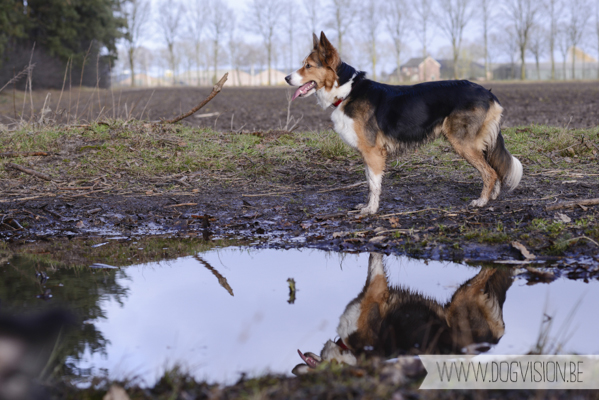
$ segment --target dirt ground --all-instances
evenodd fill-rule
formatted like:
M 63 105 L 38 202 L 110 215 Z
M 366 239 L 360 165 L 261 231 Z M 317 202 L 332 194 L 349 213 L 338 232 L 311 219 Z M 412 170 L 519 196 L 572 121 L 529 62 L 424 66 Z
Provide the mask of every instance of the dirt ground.
M 235 238 L 262 246 L 282 247 L 305 246 L 344 251 L 380 251 L 437 259 L 485 261 L 523 258 L 511 244 L 516 239 L 547 261 L 586 257 L 596 264 L 599 260 L 599 227 L 599 206 L 551 209 L 551 204 L 599 197 L 598 150 L 596 131 L 583 131 L 580 142 L 562 146 L 573 153 L 546 152 L 542 147 L 543 133 L 538 137 L 539 149 L 526 149 L 530 154 L 521 158 L 525 169 L 523 181 L 515 191 L 481 209 L 468 208 L 469 202 L 478 197 L 481 189 L 480 175 L 447 148 L 439 147 L 437 153 L 418 152 L 404 156 L 391 166 L 384 180 L 381 208 L 375 216 L 361 217 L 354 211 L 355 205 L 366 202 L 367 193 L 361 161 L 355 156 L 324 156 L 322 151 L 310 149 L 299 157 L 274 166 L 255 150 L 276 142 L 307 140 L 284 131 L 252 132 L 261 138 L 245 147 L 248 151 L 222 157 L 235 159 L 235 170 L 268 171 L 241 176 L 184 167 L 176 173 L 142 179 L 132 169 L 141 158 L 132 158 L 125 167 L 102 164 L 101 177 L 79 176 L 79 182 L 91 182 L 92 191 L 73 191 L 58 186 L 42 187 L 39 179 L 12 170 L 0 184 L 4 194 L 0 204 L 0 236 L 8 241 L 19 242 L 25 240 L 80 236 L 166 234 L 199 235 L 207 238 Z M 534 123 L 573 127 L 598 126 L 599 82 L 569 82 L 565 83 L 491 84 L 492 88 L 506 108 L 504 123 L 509 126 Z M 281 88 L 226 88 L 198 114 L 222 113 L 217 117 L 190 118 L 183 123 L 217 127 L 235 136 L 237 130 L 272 129 L 282 125 L 286 110 L 285 90 Z M 188 109 L 207 93 L 208 89 L 176 88 L 114 92 L 116 104 L 127 104 L 128 113 L 153 119 L 172 116 Z M 105 141 L 95 139 L 93 129 L 88 127 L 81 133 L 90 137 L 75 147 L 60 148 L 58 155 L 39 161 L 57 166 L 68 164 L 74 180 L 77 176 L 78 159 L 83 151 L 101 152 Z M 331 128 L 327 111 L 319 110 L 311 98 L 297 100 L 292 106 L 293 115 L 304 115 L 296 132 Z M 132 140 L 126 146 L 120 142 L 112 147 L 140 152 L 145 146 Z M 114 122 L 108 122 L 105 129 L 118 141 L 119 129 Z M 532 130 L 524 128 L 512 130 L 511 135 L 526 137 Z M 113 93 L 86 91 L 80 96 L 106 96 Z M 184 153 L 167 146 L 165 158 Z M 92 115 L 92 102 L 81 108 Z M 110 121 L 111 109 L 106 107 L 103 115 Z M 155 135 L 166 135 L 153 127 Z M 179 143 L 175 135 L 167 141 Z M 4 108 L 9 97 L 3 96 Z
M 550 281 L 561 275 L 579 279 L 599 279 L 599 204 L 567 206 L 567 202 L 599 197 L 598 129 L 573 133 L 566 145 L 558 142 L 554 148 L 542 145 L 558 132 L 530 127 L 506 130 L 506 141 L 524 164 L 525 173 L 519 188 L 478 210 L 468 207 L 469 202 L 479 196 L 482 184 L 479 174 L 442 144 L 424 148 L 390 163 L 384 182 L 380 211 L 374 216 L 358 216 L 353 207 L 366 201 L 367 193 L 361 160 L 343 150 L 304 146 L 311 138 L 284 131 L 268 131 L 285 126 L 286 110 L 285 90 L 280 88 L 242 89 L 227 88 L 199 114 L 222 113 L 218 116 L 189 119 L 192 125 L 214 127 L 224 132 L 214 139 L 231 145 L 240 136 L 248 146 L 234 156 L 215 154 L 208 167 L 187 167 L 180 159 L 201 149 L 189 137 L 198 134 L 174 127 L 170 131 L 148 124 L 127 125 L 109 118 L 140 115 L 153 120 L 186 111 L 208 93 L 208 89 L 176 88 L 113 93 L 100 93 L 100 105 L 90 102 L 99 93 L 84 91 L 77 115 L 94 121 L 104 106 L 99 124 L 84 125 L 70 136 L 57 134 L 50 156 L 0 159 L 5 174 L 0 174 L 0 245 L 29 250 L 26 244 L 46 242 L 62 248 L 68 239 L 118 237 L 124 240 L 146 236 L 195 237 L 210 245 L 222 243 L 281 248 L 308 247 L 347 252 L 373 251 L 440 260 L 453 260 L 473 263 L 502 262 L 515 265 L 534 254 L 536 266 L 550 267 L 526 271 L 528 284 Z M 150 389 L 125 384 L 133 398 L 407 398 L 545 398 L 545 392 L 419 392 L 413 384 L 400 389 L 392 374 L 382 366 L 335 370 L 296 379 L 267 376 L 221 388 L 184 377 L 166 376 Z M 533 123 L 582 128 L 598 126 L 599 82 L 542 84 L 492 84 L 493 91 L 505 105 L 505 126 L 525 125 Z M 329 111 L 319 110 L 312 99 L 293 102 L 292 115 L 304 117 L 295 132 L 330 129 Z M 107 392 L 107 381 L 85 390 L 62 383 L 47 389 L 53 398 L 100 398 Z M 0 137 L 3 152 L 34 148 L 38 128 L 33 124 L 20 135 Z M 0 117 L 5 125 L 14 120 L 12 96 L 0 96 Z M 149 176 L 142 171 L 156 164 L 152 158 L 165 157 L 165 164 L 175 165 L 178 170 Z M 17 171 L 7 165 L 9 160 L 53 176 L 51 182 Z M 597 398 L 596 393 L 588 391 L 575 393 L 552 392 L 553 398 Z M 40 92 L 36 96 L 36 118 L 45 98 Z M 267 151 L 280 151 L 280 162 L 273 163 Z M 221 166 L 224 158 L 234 158 L 230 171 Z M 55 109 L 58 93 L 53 94 L 49 104 Z M 237 135 L 237 131 L 250 131 L 253 135 Z M 157 153 L 142 153 L 147 146 Z M 319 133 L 317 140 L 329 140 Z M 529 251 L 522 251 L 516 241 Z
M 596 223 L 599 219 L 599 206 L 547 209 L 561 202 L 597 197 L 599 190 L 599 174 L 586 174 L 597 169 L 596 160 L 581 161 L 573 171 L 555 170 L 525 175 L 519 187 L 481 209 L 469 208 L 468 203 L 479 195 L 482 186 L 480 178 L 469 166 L 462 165 L 446 168 L 442 162 L 412 154 L 410 169 L 391 167 L 384 181 L 380 210 L 376 215 L 361 217 L 352 209 L 367 199 L 367 186 L 355 160 L 343 159 L 319 165 L 317 158 L 275 169 L 268 180 L 257 178 L 223 180 L 201 179 L 191 187 L 183 186 L 176 175 L 147 190 L 151 182 L 146 182 L 141 189 L 103 191 L 101 186 L 96 190 L 82 192 L 37 190 L 15 193 L 0 202 L 0 238 L 15 244 L 61 237 L 89 237 L 108 236 L 137 237 L 149 234 L 161 234 L 203 237 L 207 240 L 231 239 L 261 247 L 312 247 L 337 251 L 379 251 L 425 258 L 479 262 L 522 259 L 522 254 L 510 244 L 517 239 L 542 260 L 564 267 L 575 260 L 585 267 L 573 272 L 582 277 L 599 277 L 599 229 Z M 28 177 L 20 181 L 23 187 L 34 187 L 36 178 Z M 164 185 L 175 186 L 168 191 Z
M 506 83 L 496 82 L 482 83 L 494 92 L 504 107 L 503 125 L 507 127 L 535 124 L 576 128 L 587 128 L 599 125 L 599 81 L 580 82 Z M 194 107 L 210 93 L 211 88 L 179 87 L 175 88 L 95 90 L 89 89 L 64 93 L 62 97 L 55 90 L 47 100 L 47 106 L 54 112 L 58 109 L 59 115 L 50 114 L 48 118 L 54 118 L 59 122 L 73 121 L 75 116 L 88 121 L 109 118 L 143 118 L 151 120 L 174 117 Z M 225 85 L 223 91 L 194 117 L 186 119 L 184 123 L 194 126 L 209 127 L 224 131 L 245 130 L 250 131 L 291 128 L 293 122 L 287 125 L 287 95 L 292 89 L 285 87 L 267 87 L 251 88 L 229 87 Z M 315 97 L 293 101 L 290 114 L 295 120 L 301 118 L 296 130 L 310 130 L 319 131 L 333 128 L 329 116 L 332 110 L 323 110 L 316 104 Z M 24 110 L 24 117 L 29 119 L 31 107 L 28 98 L 24 105 L 22 93 L 17 93 L 14 100 L 11 92 L 6 90 L 0 97 L 0 123 L 9 124 Z M 34 92 L 34 109 L 37 116 L 46 101 L 47 92 Z M 65 110 L 70 108 L 70 116 Z

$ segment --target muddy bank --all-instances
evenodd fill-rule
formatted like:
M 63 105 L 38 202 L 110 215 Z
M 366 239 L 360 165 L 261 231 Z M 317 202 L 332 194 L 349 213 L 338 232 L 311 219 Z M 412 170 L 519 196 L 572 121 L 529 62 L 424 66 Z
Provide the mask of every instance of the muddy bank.
M 599 192 L 598 177 L 559 178 L 550 174 L 541 180 L 536 176 L 525 176 L 520 188 L 481 209 L 467 207 L 470 200 L 477 197 L 481 185 L 477 176 L 465 175 L 460 171 L 440 171 L 431 165 L 423 166 L 411 173 L 392 171 L 385 181 L 380 211 L 374 216 L 361 216 L 351 210 L 367 197 L 367 187 L 361 180 L 344 176 L 344 167 L 341 161 L 320 182 L 278 186 L 249 182 L 238 182 L 234 185 L 213 184 L 196 193 L 142 193 L 118 196 L 99 192 L 78 196 L 61 195 L 12 201 L 0 204 L 2 219 L 0 234 L 5 241 L 11 243 L 58 238 L 158 235 L 195 236 L 208 240 L 233 239 L 266 247 L 310 247 L 339 251 L 377 251 L 436 259 L 488 261 L 523 258 L 510 242 L 519 241 L 535 254 L 547 260 L 561 260 L 565 257 L 587 258 L 599 261 L 598 248 L 599 232 L 596 222 L 599 218 L 598 206 L 548 209 L 562 202 L 588 198 Z

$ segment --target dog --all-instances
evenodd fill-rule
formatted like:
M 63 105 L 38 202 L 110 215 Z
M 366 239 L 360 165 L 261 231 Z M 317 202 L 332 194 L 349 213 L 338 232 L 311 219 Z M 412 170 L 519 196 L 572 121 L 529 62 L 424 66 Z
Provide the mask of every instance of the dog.
M 376 213 L 379 207 L 382 180 L 387 158 L 431 141 L 443 135 L 451 144 L 455 151 L 479 171 L 483 180 L 483 189 L 479 198 L 471 202 L 471 206 L 482 207 L 499 196 L 502 187 L 510 191 L 518 186 L 523 173 L 522 164 L 506 149 L 500 129 L 500 121 L 503 109 L 495 95 L 480 85 L 464 80 L 428 82 L 410 86 L 391 86 L 367 79 L 364 72 L 358 71 L 341 60 L 337 51 L 321 31 L 320 39 L 313 33 L 313 49 L 305 59 L 302 67 L 285 78 L 289 85 L 299 86 L 292 98 L 305 97 L 315 94 L 319 104 L 325 109 L 331 106 L 336 107 L 331 116 L 335 130 L 344 142 L 359 151 L 364 161 L 369 191 L 368 205 L 357 206 L 364 215 Z
M 363 291 L 348 304 L 340 319 L 337 329 L 338 341 L 328 340 L 319 355 L 309 352 L 298 352 L 304 363 L 299 364 L 291 371 L 296 375 L 306 374 L 324 362 L 337 362 L 356 366 L 360 357 L 376 357 L 388 358 L 406 355 L 429 354 L 447 354 L 480 353 L 490 349 L 490 344 L 497 344 L 504 333 L 503 308 L 507 291 L 512 283 L 513 270 L 483 267 L 477 275 L 461 285 L 447 304 L 442 304 L 421 294 L 402 287 L 389 287 L 383 261 L 383 254 L 370 253 L 367 277 Z

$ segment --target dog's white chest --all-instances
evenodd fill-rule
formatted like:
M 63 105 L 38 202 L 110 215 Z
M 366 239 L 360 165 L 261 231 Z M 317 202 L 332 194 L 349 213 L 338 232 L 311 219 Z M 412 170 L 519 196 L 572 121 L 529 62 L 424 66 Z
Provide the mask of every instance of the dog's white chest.
M 340 136 L 343 141 L 353 148 L 358 148 L 358 140 L 357 135 L 354 129 L 354 121 L 346 115 L 343 112 L 339 107 L 330 115 L 334 125 L 334 129 Z
M 361 313 L 361 306 L 360 302 L 356 302 L 356 303 L 349 305 L 345 311 L 340 318 L 339 324 L 337 328 L 337 334 L 344 340 L 348 338 L 353 332 L 357 331 L 358 327 L 358 320 Z

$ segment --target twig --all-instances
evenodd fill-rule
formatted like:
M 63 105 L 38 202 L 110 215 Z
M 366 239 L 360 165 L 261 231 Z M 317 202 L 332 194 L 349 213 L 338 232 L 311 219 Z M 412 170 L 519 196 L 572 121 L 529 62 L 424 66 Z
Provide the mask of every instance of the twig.
M 595 205 L 599 204 L 599 198 L 595 198 L 593 199 L 587 199 L 574 201 L 564 202 L 546 207 L 546 210 L 549 211 L 564 208 L 573 208 L 580 205 L 585 206 L 591 205 Z
M 591 242 L 597 246 L 598 247 L 599 247 L 599 243 L 598 243 L 594 240 L 584 235 L 577 237 L 567 240 L 568 243 L 574 241 L 574 240 L 585 239 Z
M 156 90 L 153 90 L 150 97 L 146 103 L 139 118 L 140 122 L 143 118 L 143 115 L 148 105 L 152 98 L 155 91 Z
M 49 181 L 53 180 L 50 176 L 43 173 L 38 172 L 34 170 L 26 168 L 20 165 L 12 163 L 8 163 L 4 166 L 9 167 L 15 169 L 30 175 Z
M 360 182 L 353 184 L 341 187 L 339 187 L 331 189 L 321 190 L 317 191 L 317 193 L 323 193 L 335 191 L 348 189 L 363 185 L 367 184 L 366 180 L 362 182 Z
M 245 197 L 253 197 L 272 196 L 276 196 L 280 195 L 293 193 L 297 193 L 297 191 L 287 191 L 285 192 L 274 192 L 255 194 L 243 194 L 240 196 Z
M 171 208 L 187 206 L 195 206 L 198 204 L 196 203 L 182 203 L 180 204 L 176 204 L 164 206 L 163 208 Z
M 59 187 L 56 189 L 61 190 L 89 190 L 93 189 L 93 186 L 88 186 L 90 187 Z
M 0 92 L 2 92 L 6 87 L 12 83 L 16 83 L 19 80 L 25 75 L 29 74 L 31 70 L 35 67 L 35 64 L 31 64 L 27 66 L 20 72 L 10 80 L 1 88 L 0 87 Z
M 4 153 L 0 153 L 0 158 L 12 158 L 21 157 L 40 156 L 46 156 L 50 155 L 46 152 L 6 152 Z
M 60 95 L 58 98 L 58 105 L 57 103 L 56 108 L 54 111 L 54 119 L 56 119 L 56 114 L 60 108 L 60 102 L 62 99 L 62 95 L 64 92 L 64 85 L 66 85 L 67 81 L 67 74 L 69 71 L 69 65 L 72 61 L 71 56 L 67 61 L 67 65 L 64 70 L 64 77 L 62 81 L 62 89 L 60 89 Z M 70 109 L 69 112 L 71 111 Z
M 197 106 L 192 109 L 188 112 L 170 120 L 166 120 L 161 123 L 171 123 L 169 124 L 175 123 L 181 120 L 190 116 L 199 110 L 203 107 L 210 101 L 220 92 L 228 77 L 228 71 L 218 82 L 218 83 L 214 85 L 213 89 L 209 96 Z
M 426 209 L 410 211 L 388 214 L 379 216 L 379 218 L 384 218 L 392 216 L 402 215 L 406 215 L 410 214 L 423 212 L 428 211 L 439 211 L 450 214 L 453 214 L 461 211 L 449 211 L 437 208 L 426 208 Z

